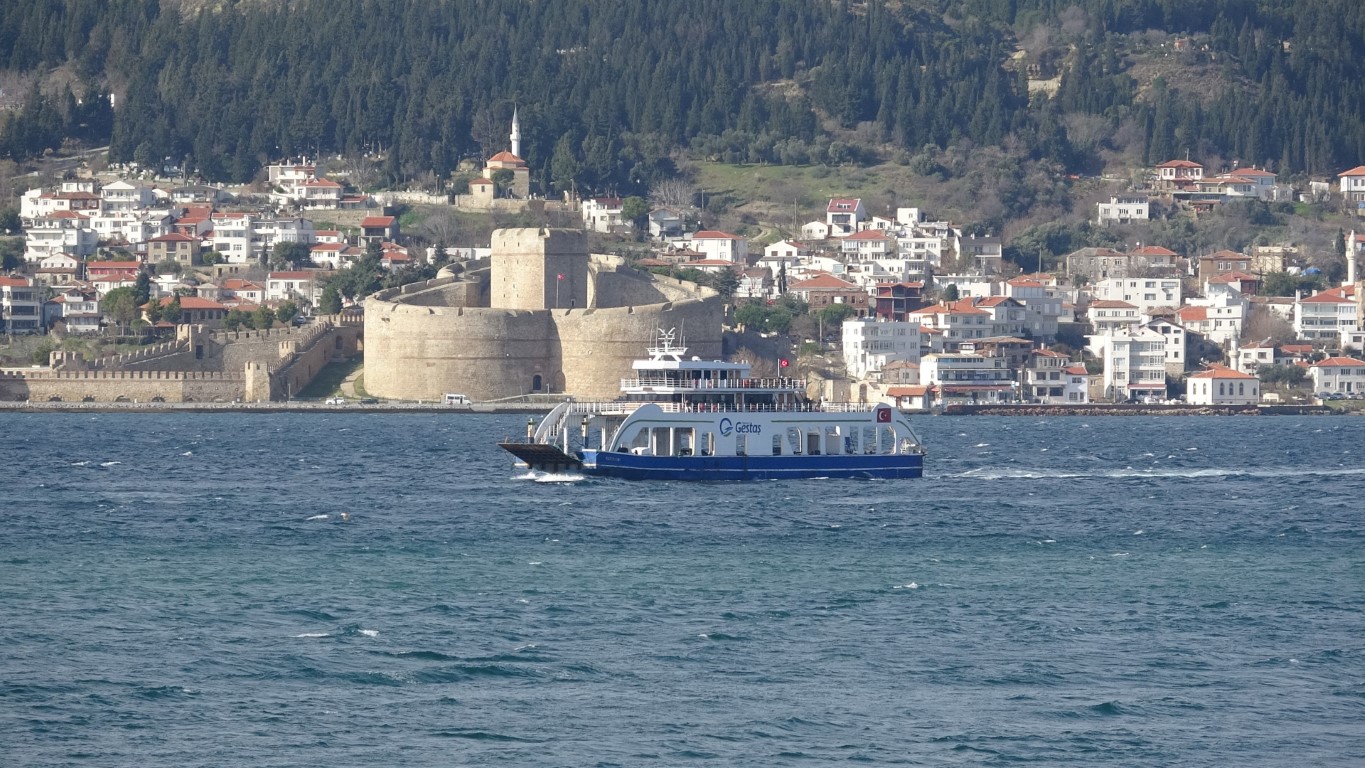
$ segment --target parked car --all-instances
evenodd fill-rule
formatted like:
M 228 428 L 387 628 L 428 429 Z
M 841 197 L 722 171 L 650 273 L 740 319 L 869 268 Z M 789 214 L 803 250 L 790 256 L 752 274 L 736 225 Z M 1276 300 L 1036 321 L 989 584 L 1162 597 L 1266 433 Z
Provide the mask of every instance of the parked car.
M 326 399 L 325 404 L 330 405 L 345 405 L 348 401 L 343 397 L 334 397 Z
M 370 397 L 359 399 L 358 403 L 367 405 L 378 404 L 379 400 L 376 398 Z

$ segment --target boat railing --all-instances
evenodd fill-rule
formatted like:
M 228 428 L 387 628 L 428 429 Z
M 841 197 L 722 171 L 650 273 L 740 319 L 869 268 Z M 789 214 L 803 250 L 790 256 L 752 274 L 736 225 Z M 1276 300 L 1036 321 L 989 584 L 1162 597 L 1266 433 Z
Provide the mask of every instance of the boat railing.
M 752 389 L 805 391 L 806 380 L 780 377 L 761 377 L 737 379 L 672 379 L 661 376 L 642 377 L 622 379 L 620 385 L 622 390 L 628 390 L 646 388 L 661 388 L 683 390 L 748 390 Z

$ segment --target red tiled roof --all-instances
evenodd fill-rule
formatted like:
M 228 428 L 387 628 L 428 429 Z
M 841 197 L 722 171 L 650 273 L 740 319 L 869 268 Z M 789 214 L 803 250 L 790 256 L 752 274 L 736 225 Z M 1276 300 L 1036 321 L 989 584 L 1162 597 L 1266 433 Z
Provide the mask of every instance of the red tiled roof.
M 886 392 L 888 396 L 893 398 L 910 397 L 922 397 L 929 393 L 929 387 L 921 385 L 911 385 L 909 386 L 901 386 L 889 387 Z
M 1197 373 L 1190 374 L 1187 378 L 1208 379 L 1225 379 L 1248 380 L 1256 380 L 1255 376 L 1249 375 L 1224 366 L 1215 364 L 1204 370 Z
M 721 239 L 736 240 L 742 240 L 745 238 L 720 231 L 708 230 L 703 230 L 694 233 L 692 238 L 694 241 L 700 239 L 717 240 Z
M 182 310 L 222 310 L 226 308 L 218 302 L 195 296 L 182 296 L 178 298 Z M 160 306 L 165 307 L 176 297 L 167 296 L 160 298 L 158 302 Z
M 796 283 L 790 286 L 789 290 L 795 291 L 806 290 L 857 290 L 857 285 L 826 273 Z
M 1120 300 L 1099 300 L 1097 301 L 1092 301 L 1088 306 L 1089 309 L 1137 309 L 1137 306 Z
M 395 221 L 395 217 L 391 216 L 375 216 L 364 218 L 361 223 L 361 228 L 386 228 L 392 225 Z
M 497 153 L 489 159 L 489 162 L 508 162 L 524 164 L 524 160 L 509 151 L 504 150 Z
M 1177 253 L 1161 246 L 1146 245 L 1138 248 L 1131 252 L 1133 255 L 1156 256 L 1177 256 Z
M 1177 317 L 1182 320 L 1187 322 L 1204 321 L 1208 320 L 1206 307 L 1198 307 L 1186 306 L 1178 309 L 1176 313 Z
M 1161 163 L 1154 167 L 1161 168 L 1203 168 L 1202 164 L 1187 160 L 1174 160 Z
M 838 212 L 855 211 L 861 202 L 861 200 L 856 198 L 831 198 L 827 205 L 827 212 Z
M 868 230 L 863 230 L 857 233 L 845 237 L 844 240 L 857 241 L 885 241 L 888 239 L 881 231 L 870 229 Z
M 1340 177 L 1344 177 L 1365 176 L 1365 165 L 1361 165 L 1339 174 Z
M 1325 359 L 1316 363 L 1310 367 L 1344 367 L 1365 366 L 1365 361 L 1353 358 L 1337 356 Z
M 1070 375 L 1088 375 L 1088 371 L 1084 365 L 1073 365 L 1063 368 L 1064 372 Z

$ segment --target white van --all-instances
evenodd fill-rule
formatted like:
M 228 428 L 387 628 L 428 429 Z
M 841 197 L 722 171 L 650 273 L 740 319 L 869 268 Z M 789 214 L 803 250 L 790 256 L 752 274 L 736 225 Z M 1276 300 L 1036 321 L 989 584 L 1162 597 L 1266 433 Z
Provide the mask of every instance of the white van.
M 468 396 L 463 394 L 449 393 L 445 393 L 443 401 L 445 405 L 469 405 L 473 403 Z

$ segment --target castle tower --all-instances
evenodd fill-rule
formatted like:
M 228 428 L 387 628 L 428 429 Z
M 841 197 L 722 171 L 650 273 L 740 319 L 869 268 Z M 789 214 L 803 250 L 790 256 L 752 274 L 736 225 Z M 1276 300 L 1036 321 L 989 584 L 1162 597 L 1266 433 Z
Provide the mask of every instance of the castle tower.
M 490 297 L 492 306 L 500 309 L 539 310 L 561 308 L 586 308 L 588 304 L 588 256 L 586 238 L 581 230 L 524 228 L 496 230 L 492 235 Z
M 514 106 L 514 114 L 512 120 L 510 137 L 511 146 L 510 151 L 513 156 L 521 157 L 520 145 L 521 137 L 517 110 Z

